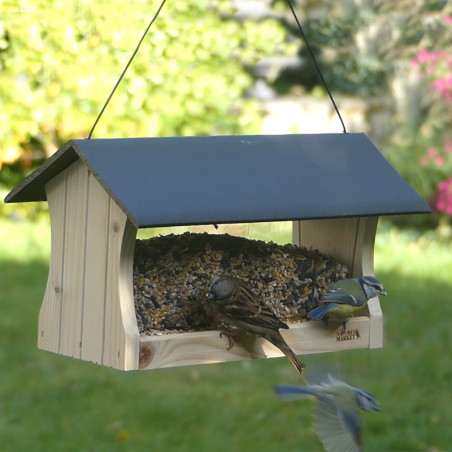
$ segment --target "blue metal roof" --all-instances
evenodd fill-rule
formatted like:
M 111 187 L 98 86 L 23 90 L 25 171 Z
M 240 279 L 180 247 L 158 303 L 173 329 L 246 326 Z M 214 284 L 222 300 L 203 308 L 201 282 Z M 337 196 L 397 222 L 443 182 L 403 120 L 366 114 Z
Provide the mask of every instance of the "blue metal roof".
M 393 168 L 364 134 L 257 135 L 106 139 L 80 139 L 69 141 L 6 197 L 4 202 L 20 202 L 46 200 L 45 184 L 61 171 L 79 158 L 83 160 L 98 180 L 122 208 L 137 227 L 271 221 L 324 218 L 422 213 L 430 212 L 429 206 Z

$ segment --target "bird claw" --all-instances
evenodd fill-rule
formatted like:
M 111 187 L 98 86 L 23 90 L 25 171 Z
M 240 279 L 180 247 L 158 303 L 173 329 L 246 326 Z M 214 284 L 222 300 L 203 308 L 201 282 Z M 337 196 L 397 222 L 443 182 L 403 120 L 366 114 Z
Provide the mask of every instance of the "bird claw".
M 221 331 L 220 333 L 220 337 L 221 339 L 224 335 L 225 336 L 228 338 L 228 343 L 227 350 L 229 350 L 234 346 L 235 342 L 232 332 L 228 331 Z

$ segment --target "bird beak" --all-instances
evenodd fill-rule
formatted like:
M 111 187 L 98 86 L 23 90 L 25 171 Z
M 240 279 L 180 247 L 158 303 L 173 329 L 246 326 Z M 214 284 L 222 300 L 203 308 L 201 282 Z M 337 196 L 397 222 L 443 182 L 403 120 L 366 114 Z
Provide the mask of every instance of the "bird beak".
M 202 301 L 202 305 L 203 304 L 206 302 L 214 299 L 214 295 L 211 293 L 209 293 L 206 298 Z
M 380 292 L 380 295 L 387 296 L 387 292 L 388 291 L 384 290 Z

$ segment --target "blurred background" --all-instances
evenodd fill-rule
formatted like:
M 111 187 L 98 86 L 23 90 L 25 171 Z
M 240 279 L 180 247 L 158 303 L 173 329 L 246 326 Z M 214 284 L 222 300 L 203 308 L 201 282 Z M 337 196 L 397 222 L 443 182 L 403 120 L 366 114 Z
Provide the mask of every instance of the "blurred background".
M 371 391 L 380 402 L 383 412 L 363 416 L 364 450 L 451 450 L 452 438 L 452 411 L 450 407 L 452 279 L 452 4 L 439 0 L 385 2 L 377 0 L 291 0 L 349 132 L 365 132 L 385 156 L 432 206 L 433 214 L 381 219 L 377 235 L 375 260 L 376 274 L 390 293 L 382 302 L 385 321 L 385 348 L 305 357 L 307 367 L 332 369 L 351 384 Z M 270 389 L 274 383 L 299 384 L 296 373 L 283 358 L 142 372 L 123 373 L 36 350 L 37 318 L 46 283 L 50 248 L 50 231 L 46 203 L 1 204 L 0 211 L 0 450 L 237 451 L 322 450 L 312 426 L 310 401 L 281 402 Z M 118 137 L 342 132 L 342 128 L 316 72 L 285 0 L 189 0 L 166 3 L 94 132 L 93 138 Z M 85 138 L 161 1 L 151 0 L 2 0 L 0 7 L 0 190 L 1 198 L 69 139 Z M 290 242 L 290 224 L 232 225 L 228 232 L 285 243 Z

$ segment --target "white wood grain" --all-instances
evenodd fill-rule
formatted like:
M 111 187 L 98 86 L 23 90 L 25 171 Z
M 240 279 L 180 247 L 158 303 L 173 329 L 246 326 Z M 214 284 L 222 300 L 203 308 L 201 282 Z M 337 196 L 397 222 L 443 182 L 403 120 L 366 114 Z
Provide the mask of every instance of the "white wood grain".
M 108 235 L 108 256 L 105 307 L 105 319 L 103 365 L 125 370 L 133 370 L 138 368 L 139 352 L 139 335 L 135 312 L 133 294 L 133 255 L 137 229 L 129 221 L 126 216 L 111 198 L 110 201 Z
M 64 239 L 63 280 L 60 350 L 61 354 L 80 358 L 81 353 L 82 315 L 84 291 L 84 266 L 86 247 L 86 228 L 88 173 L 84 164 L 79 159 L 67 169 L 66 217 Z
M 48 278 L 43 302 L 40 310 L 38 322 L 38 348 L 59 354 L 60 344 L 60 338 L 63 277 L 64 236 L 65 230 L 66 212 L 67 170 L 64 170 L 48 183 L 45 188 L 47 197 L 50 217 L 51 229 L 51 253 Z
M 302 246 L 311 247 L 318 250 L 323 253 L 334 257 L 348 266 L 350 270 L 353 270 L 359 218 L 345 218 L 293 221 L 293 243 Z
M 88 191 L 88 200 L 86 224 L 86 249 L 84 261 L 84 272 L 82 334 L 81 340 L 82 346 L 81 359 L 98 363 L 102 363 L 104 340 L 104 317 L 106 294 L 108 246 L 109 204 L 110 200 L 109 196 L 93 175 L 89 174 Z

